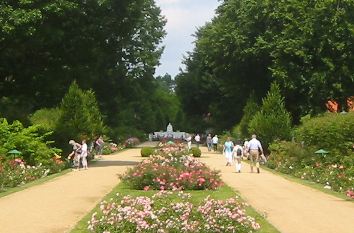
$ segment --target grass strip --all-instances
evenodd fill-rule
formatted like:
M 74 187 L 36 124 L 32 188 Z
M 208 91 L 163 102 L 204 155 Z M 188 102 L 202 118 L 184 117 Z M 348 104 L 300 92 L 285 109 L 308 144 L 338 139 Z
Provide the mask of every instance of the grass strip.
M 194 204 L 198 204 L 204 200 L 208 196 L 214 199 L 224 200 L 230 198 L 240 195 L 236 192 L 230 187 L 226 185 L 215 191 L 204 190 L 200 191 L 184 191 L 193 195 L 190 201 Z M 115 197 L 116 193 L 119 193 L 124 196 L 129 195 L 134 197 L 141 196 L 146 196 L 150 197 L 158 191 L 152 191 L 133 190 L 128 187 L 125 184 L 121 183 L 112 189 L 112 191 L 103 198 L 102 201 L 104 200 L 109 201 L 110 199 Z M 256 232 L 263 233 L 279 233 L 279 231 L 273 226 L 262 216 L 251 207 L 249 205 L 246 209 L 247 214 L 255 218 L 257 222 L 261 225 L 261 229 Z M 87 228 L 88 224 L 87 224 L 91 217 L 94 212 L 99 212 L 99 204 L 79 221 L 71 232 L 72 233 L 81 233 L 88 232 Z M 239 201 L 243 201 L 240 197 Z

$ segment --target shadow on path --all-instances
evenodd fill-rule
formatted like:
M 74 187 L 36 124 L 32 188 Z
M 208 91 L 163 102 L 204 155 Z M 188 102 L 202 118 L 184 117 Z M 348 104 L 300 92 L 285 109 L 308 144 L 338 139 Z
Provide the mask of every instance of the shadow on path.
M 138 164 L 140 162 L 134 161 L 120 161 L 108 160 L 104 160 L 102 161 L 98 161 L 90 166 L 91 167 L 101 167 L 118 166 L 133 166 Z

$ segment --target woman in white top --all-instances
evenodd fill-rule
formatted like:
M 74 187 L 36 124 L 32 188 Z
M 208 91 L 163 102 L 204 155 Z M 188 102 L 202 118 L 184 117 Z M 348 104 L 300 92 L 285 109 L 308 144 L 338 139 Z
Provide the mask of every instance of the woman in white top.
M 227 161 L 226 166 L 231 166 L 232 164 L 233 157 L 232 154 L 233 149 L 234 145 L 232 141 L 231 142 L 230 137 L 228 137 L 226 142 L 225 142 L 223 150 L 225 157 Z
M 88 148 L 86 142 L 86 140 L 82 140 L 81 155 L 83 168 L 86 169 L 88 169 L 87 157 L 88 153 Z

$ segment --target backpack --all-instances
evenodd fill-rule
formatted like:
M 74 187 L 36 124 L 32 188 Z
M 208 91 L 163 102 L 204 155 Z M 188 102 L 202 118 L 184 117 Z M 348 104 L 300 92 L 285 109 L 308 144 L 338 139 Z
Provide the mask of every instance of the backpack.
M 236 152 L 237 156 L 241 156 L 242 155 L 242 151 L 241 148 L 238 148 Z

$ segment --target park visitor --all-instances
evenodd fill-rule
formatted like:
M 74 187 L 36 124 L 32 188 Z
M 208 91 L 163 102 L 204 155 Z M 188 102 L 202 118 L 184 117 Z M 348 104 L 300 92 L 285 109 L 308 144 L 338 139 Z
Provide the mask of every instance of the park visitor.
M 216 151 L 217 151 L 218 140 L 218 136 L 216 134 L 212 139 L 213 146 L 213 150 Z
M 95 144 L 96 152 L 100 159 L 101 158 L 102 158 L 104 143 L 102 136 L 100 136 L 100 138 L 99 136 L 95 142 Z
M 81 154 L 82 160 L 83 169 L 87 170 L 88 168 L 87 158 L 88 154 L 88 148 L 86 142 L 86 140 L 82 140 Z
M 248 145 L 249 143 L 249 142 L 247 138 L 244 139 L 243 148 L 243 159 L 247 159 L 249 156 L 249 151 L 248 153 L 249 149 Z
M 241 145 L 237 144 L 236 144 L 233 149 L 233 158 L 235 162 L 236 170 L 236 172 L 240 173 L 241 171 L 241 162 L 243 155 L 243 147 Z
M 208 151 L 211 151 L 212 145 L 212 139 L 211 134 L 208 134 L 207 139 L 206 137 L 207 148 L 208 146 Z
M 234 145 L 232 141 L 231 142 L 230 138 L 229 136 L 224 144 L 223 148 L 223 152 L 227 162 L 226 161 L 226 166 L 231 166 L 232 164 L 232 159 L 233 161 L 232 154 Z
M 186 137 L 188 151 L 190 151 L 191 147 L 191 143 L 192 139 L 191 135 L 188 135 L 187 138 Z
M 73 148 L 71 153 L 69 154 L 68 159 L 73 159 L 73 164 L 74 170 L 79 170 L 80 166 L 80 162 L 81 148 L 81 144 L 78 143 L 73 140 L 70 140 L 69 143 Z
M 249 142 L 248 145 L 250 156 L 251 163 L 250 164 L 251 168 L 251 172 L 253 172 L 253 169 L 254 165 L 255 165 L 257 169 L 257 173 L 260 173 L 259 164 L 259 157 L 260 151 L 263 155 L 263 149 L 259 140 L 256 139 L 256 135 L 254 134 L 253 133 L 252 138 Z
M 199 134 L 197 134 L 194 139 L 195 139 L 197 147 L 199 148 L 200 141 L 200 137 Z

